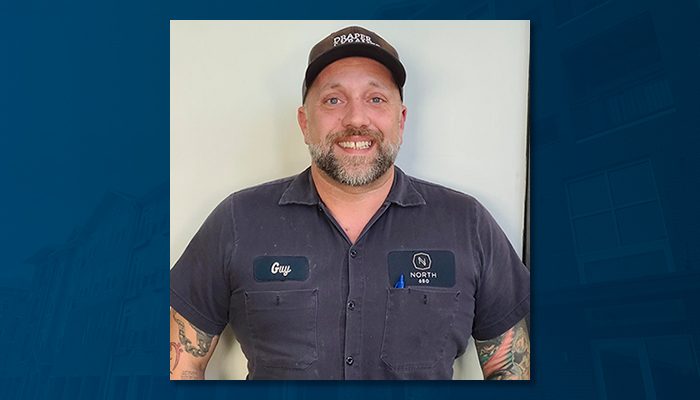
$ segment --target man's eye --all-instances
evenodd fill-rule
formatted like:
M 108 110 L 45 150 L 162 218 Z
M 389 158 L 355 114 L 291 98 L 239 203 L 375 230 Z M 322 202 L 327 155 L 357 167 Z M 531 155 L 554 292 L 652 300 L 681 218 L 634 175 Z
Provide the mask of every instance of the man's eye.
M 371 102 L 375 104 L 378 104 L 383 102 L 384 100 L 382 98 L 378 97 L 373 97 L 372 99 L 371 97 Z
M 333 97 L 328 99 L 327 98 L 326 103 L 333 105 L 336 105 L 340 103 L 340 99 L 336 97 Z

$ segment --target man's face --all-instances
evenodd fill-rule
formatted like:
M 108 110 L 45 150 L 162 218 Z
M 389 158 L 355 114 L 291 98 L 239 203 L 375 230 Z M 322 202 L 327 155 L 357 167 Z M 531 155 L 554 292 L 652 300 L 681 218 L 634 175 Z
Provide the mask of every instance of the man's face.
M 393 164 L 401 144 L 407 108 L 402 104 L 399 92 L 388 69 L 378 62 L 368 58 L 350 57 L 336 61 L 328 66 L 318 75 L 308 92 L 305 104 L 298 111 L 298 120 L 315 165 L 333 179 L 342 184 L 352 186 L 363 186 L 373 182 L 389 170 Z

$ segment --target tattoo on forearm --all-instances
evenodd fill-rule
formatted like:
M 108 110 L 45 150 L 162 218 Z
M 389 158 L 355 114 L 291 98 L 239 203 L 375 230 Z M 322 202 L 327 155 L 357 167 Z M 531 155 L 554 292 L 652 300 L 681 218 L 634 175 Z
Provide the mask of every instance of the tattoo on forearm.
M 523 319 L 503 334 L 495 338 L 483 341 L 475 340 L 477 351 L 485 379 L 490 380 L 507 380 L 530 379 L 530 350 L 529 339 L 525 322 Z
M 196 332 L 197 342 L 197 346 L 195 347 L 186 335 L 184 322 L 173 314 L 173 317 L 178 326 L 179 339 L 185 351 L 191 354 L 195 357 L 204 357 L 209 351 L 214 335 L 210 335 L 202 331 L 193 325 L 189 324 Z
M 174 370 L 175 370 L 179 362 L 180 356 L 182 349 L 180 344 L 174 342 L 170 342 L 170 374 L 172 375 Z
M 180 380 L 181 379 L 186 380 L 197 380 L 204 379 L 204 375 L 203 372 L 198 371 L 184 370 L 186 371 L 182 371 Z

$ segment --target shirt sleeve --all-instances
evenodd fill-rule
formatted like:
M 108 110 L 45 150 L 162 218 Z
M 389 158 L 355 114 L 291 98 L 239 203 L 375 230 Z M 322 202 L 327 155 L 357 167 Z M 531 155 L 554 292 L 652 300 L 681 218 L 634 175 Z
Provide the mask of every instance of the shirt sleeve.
M 214 335 L 220 334 L 228 322 L 230 295 L 229 264 L 235 243 L 233 213 L 233 197 L 229 196 L 212 211 L 190 242 L 182 255 L 170 272 L 170 306 L 195 326 L 205 332 Z
M 483 206 L 479 205 L 475 211 L 475 249 L 476 263 L 481 267 L 475 298 L 475 314 L 472 331 L 472 336 L 478 340 L 486 340 L 499 336 L 512 327 L 529 313 L 530 301 L 530 281 L 529 270 L 525 267 L 504 233 L 493 218 Z

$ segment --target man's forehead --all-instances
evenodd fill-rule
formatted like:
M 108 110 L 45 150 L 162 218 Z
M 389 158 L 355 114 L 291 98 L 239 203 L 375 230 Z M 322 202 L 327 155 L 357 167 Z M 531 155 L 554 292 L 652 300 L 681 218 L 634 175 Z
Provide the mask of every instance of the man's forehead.
M 334 62 L 330 64 L 320 72 L 315 82 L 318 87 L 324 89 L 341 87 L 346 85 L 345 76 L 350 77 L 363 84 L 379 88 L 389 89 L 396 86 L 391 73 L 384 65 L 372 59 L 361 57 L 349 57 Z

